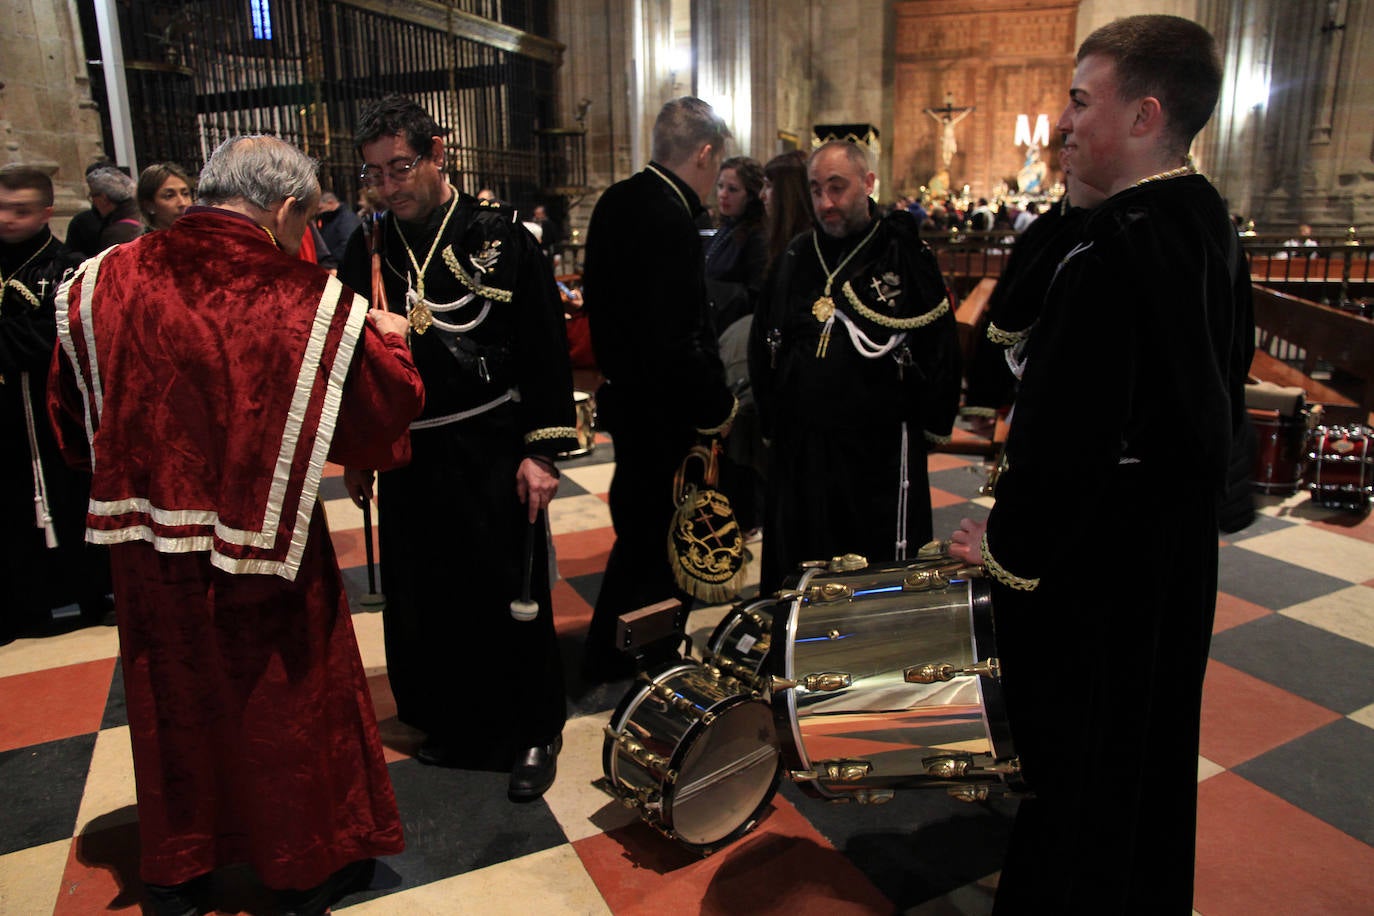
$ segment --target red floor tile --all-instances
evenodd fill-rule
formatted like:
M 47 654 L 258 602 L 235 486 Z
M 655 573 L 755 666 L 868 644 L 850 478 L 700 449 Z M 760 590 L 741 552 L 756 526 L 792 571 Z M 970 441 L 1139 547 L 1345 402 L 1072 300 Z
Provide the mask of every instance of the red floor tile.
M 613 528 L 607 527 L 555 535 L 554 541 L 560 575 L 566 578 L 605 571 L 605 565 L 615 538 Z
M 590 623 L 594 609 L 571 586 L 566 580 L 562 579 L 553 585 L 552 594 L 556 630 L 561 634 L 585 632 Z
M 1215 634 L 1274 612 L 1266 608 L 1221 592 L 1217 595 L 1216 615 L 1213 630 Z
M 958 504 L 966 504 L 968 501 L 966 497 L 956 495 L 932 486 L 929 488 L 932 508 L 938 508 Z M 936 539 L 948 537 L 951 532 L 943 532 L 935 531 L 934 535 Z
M 1213 659 L 1208 665 L 1204 687 L 1199 752 L 1208 759 L 1224 767 L 1231 768 L 1339 718 L 1338 714 Z
M 577 841 L 574 846 L 611 911 L 618 916 L 659 916 L 682 913 L 721 916 L 740 914 L 784 914 L 788 916 L 859 916 L 863 914 L 891 914 L 893 906 L 849 860 L 831 846 L 790 803 L 780 797 L 756 830 L 705 860 L 639 822 L 622 829 Z
M 367 680 L 384 749 L 384 759 L 387 764 L 414 756 L 423 738 L 422 733 L 402 723 L 396 718 L 397 707 L 386 672 L 369 676 Z
M 108 699 L 115 662 L 114 657 L 0 678 L 0 743 L 0 751 L 41 743 L 98 731 Z
M 1374 849 L 1230 772 L 1212 778 L 1199 785 L 1199 820 L 1194 908 L 1203 916 L 1289 916 L 1293 914 L 1327 914 L 1370 913 L 1370 894 L 1374 887 Z
M 943 453 L 932 453 L 927 456 L 927 466 L 928 472 L 932 472 L 974 465 L 978 459 L 971 459 L 967 457 Z
M 331 530 L 331 538 L 337 555 L 339 566 L 344 569 L 355 567 L 366 568 L 366 549 L 362 527 L 348 529 L 339 529 Z M 377 543 L 377 530 L 374 524 L 373 531 L 374 563 L 379 554 Z

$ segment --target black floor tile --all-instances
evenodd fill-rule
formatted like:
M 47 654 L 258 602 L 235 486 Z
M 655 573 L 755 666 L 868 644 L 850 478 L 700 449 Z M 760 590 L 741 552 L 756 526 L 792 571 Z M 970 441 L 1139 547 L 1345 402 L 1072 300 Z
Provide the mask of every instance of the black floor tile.
M 1226 541 L 1234 543 L 1265 534 L 1291 527 L 1299 522 L 1278 517 L 1261 514 L 1257 514 L 1254 521 L 1242 531 L 1221 535 Z
M 567 843 L 567 838 L 543 800 L 519 804 L 507 800 L 508 775 L 503 772 L 427 767 L 412 759 L 393 763 L 389 768 L 402 818 L 407 849 L 401 854 L 383 859 L 373 889 L 348 898 L 351 903 L 454 876 Z M 394 884 L 386 872 L 396 875 Z
M 1336 712 L 1347 714 L 1374 703 L 1374 679 L 1369 673 L 1374 670 L 1374 648 L 1342 637 L 1305 623 L 1275 613 L 1216 634 L 1211 645 L 1211 657 Z
M 113 672 L 108 696 L 100 727 L 102 729 L 121 727 L 128 724 L 124 680 L 122 674 L 122 660 L 117 658 Z
M 1228 545 L 1219 551 L 1218 590 L 1272 610 L 1280 610 L 1350 587 L 1350 582 L 1248 550 L 1238 545 Z
M 604 574 L 602 571 L 578 576 L 567 577 L 566 581 L 583 600 L 590 606 L 595 607 Z
M 0 804 L 0 855 L 72 837 L 90 765 L 96 734 L 89 733 L 66 739 L 0 752 L 0 783 L 3 800 Z
M 1374 845 L 1374 790 L 1371 786 L 1367 763 L 1374 758 L 1374 730 L 1347 718 L 1342 718 L 1236 767 L 1234 772 L 1367 844 Z
M 349 499 L 343 476 L 328 476 L 321 478 L 318 498 L 322 500 Z
M 997 797 L 978 803 L 959 802 L 940 790 L 899 790 L 892 801 L 881 805 L 838 804 L 805 796 L 797 787 L 784 783 L 782 794 L 886 896 L 896 904 L 899 912 L 933 899 L 997 871 L 1001 867 L 1017 802 Z

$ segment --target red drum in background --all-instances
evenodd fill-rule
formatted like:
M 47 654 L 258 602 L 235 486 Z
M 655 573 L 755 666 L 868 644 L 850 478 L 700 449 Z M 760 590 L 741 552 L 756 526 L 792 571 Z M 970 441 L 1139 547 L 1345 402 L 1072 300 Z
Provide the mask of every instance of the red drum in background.
M 1319 506 L 1356 511 L 1368 511 L 1374 498 L 1374 456 L 1371 452 L 1371 437 L 1374 433 L 1369 427 L 1357 424 L 1349 426 L 1316 426 L 1309 438 L 1307 484 L 1313 502 Z
M 1273 409 L 1249 408 L 1248 413 L 1257 438 L 1255 463 L 1252 472 L 1252 481 L 1256 490 L 1266 494 L 1288 495 L 1297 492 L 1302 479 L 1309 414 L 1305 410 L 1293 416 L 1286 416 Z

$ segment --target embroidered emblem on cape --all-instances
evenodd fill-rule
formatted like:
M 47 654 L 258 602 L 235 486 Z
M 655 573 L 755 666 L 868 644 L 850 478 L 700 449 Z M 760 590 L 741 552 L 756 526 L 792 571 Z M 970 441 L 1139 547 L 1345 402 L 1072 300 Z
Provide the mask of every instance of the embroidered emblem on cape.
M 502 244 L 501 240 L 486 240 L 481 250 L 471 255 L 470 260 L 484 272 L 489 272 L 496 266 L 501 253 L 500 249 Z

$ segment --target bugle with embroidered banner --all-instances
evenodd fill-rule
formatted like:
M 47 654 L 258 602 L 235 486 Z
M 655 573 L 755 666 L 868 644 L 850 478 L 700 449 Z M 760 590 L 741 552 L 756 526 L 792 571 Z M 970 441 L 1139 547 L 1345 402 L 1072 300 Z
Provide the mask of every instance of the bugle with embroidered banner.
M 673 496 L 676 508 L 668 534 L 668 555 L 677 585 L 695 598 L 713 603 L 730 600 L 738 594 L 744 583 L 744 538 L 728 498 L 716 488 L 718 477 L 719 440 L 713 439 L 709 445 L 698 444 L 689 451 L 675 475 Z M 693 481 L 693 467 L 700 464 L 699 481 Z

